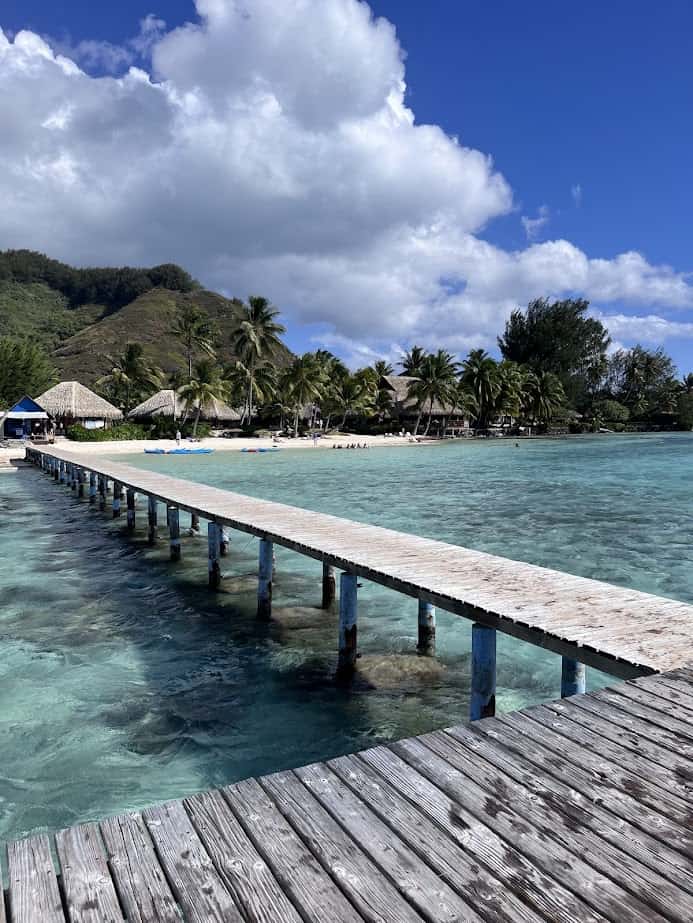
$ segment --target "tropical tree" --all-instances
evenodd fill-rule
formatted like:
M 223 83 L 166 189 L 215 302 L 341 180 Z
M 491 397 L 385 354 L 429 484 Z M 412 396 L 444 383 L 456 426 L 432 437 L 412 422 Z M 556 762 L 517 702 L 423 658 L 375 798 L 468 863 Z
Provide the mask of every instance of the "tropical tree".
M 522 397 L 526 374 L 516 363 L 505 360 L 498 364 L 496 372 L 497 390 L 494 405 L 494 414 L 500 416 L 518 417 L 522 404 Z
M 337 411 L 342 413 L 342 418 L 339 429 L 345 428 L 347 416 L 357 413 L 367 413 L 372 409 L 374 401 L 372 390 L 365 379 L 356 375 L 350 375 L 338 381 L 332 393 L 331 398 Z
M 433 406 L 436 401 L 445 406 L 450 406 L 456 397 L 457 385 L 458 365 L 451 354 L 444 350 L 439 350 L 434 354 L 429 354 L 424 357 L 419 368 L 419 375 L 413 379 L 408 388 L 408 396 L 416 401 L 418 412 L 414 435 L 418 433 L 422 415 L 427 404 L 428 406 L 428 418 L 424 435 L 428 435 L 432 419 Z
M 679 385 L 679 389 L 680 393 L 693 394 L 693 373 L 689 373 L 684 376 Z
M 458 381 L 451 396 L 451 415 L 456 416 L 458 415 L 464 418 L 475 419 L 479 411 L 478 403 L 475 396 L 462 381 Z
M 525 381 L 524 400 L 525 407 L 532 420 L 549 424 L 555 414 L 565 403 L 565 393 L 559 377 L 547 371 L 539 373 L 530 373 Z
M 236 360 L 226 370 L 224 377 L 228 384 L 230 396 L 236 406 L 242 404 L 247 407 L 248 396 L 250 391 L 253 406 L 268 404 L 272 401 L 276 393 L 278 377 L 276 368 L 272 362 L 263 360 L 252 367 L 247 366 L 240 360 Z
M 126 415 L 137 402 L 138 403 L 147 392 L 160 388 L 164 381 L 164 374 L 158 367 L 150 365 L 145 357 L 143 345 L 135 341 L 126 344 L 124 351 L 120 356 L 107 358 L 112 367 L 110 372 L 97 380 L 96 385 L 106 390 L 113 401 L 119 404 Z
M 305 405 L 320 400 L 324 383 L 323 369 L 313 354 L 307 353 L 294 359 L 286 374 L 285 383 L 287 393 L 294 413 L 294 435 L 298 436 L 298 430 L 300 414 Z
M 500 389 L 497 371 L 498 364 L 482 349 L 471 350 L 462 367 L 462 384 L 474 394 L 478 408 L 477 422 L 481 428 L 486 428 L 495 409 L 497 399 Z
M 193 436 L 196 435 L 200 417 L 206 405 L 215 400 L 226 400 L 228 395 L 228 384 L 220 375 L 218 366 L 207 358 L 197 362 L 194 367 L 194 376 L 180 389 L 179 394 L 185 406 L 186 415 L 194 411 Z
M 422 346 L 413 345 L 410 350 L 405 353 L 400 363 L 402 370 L 402 374 L 408 376 L 418 376 L 420 371 L 421 365 L 426 354 L 426 352 Z
M 57 374 L 47 355 L 38 344 L 7 337 L 0 337 L 0 407 L 10 407 L 25 394 L 36 396 L 46 390 L 57 381 Z
M 373 369 L 379 381 L 381 377 L 392 375 L 394 371 L 393 366 L 385 360 L 377 360 L 373 365 Z
M 274 358 L 282 347 L 281 336 L 285 331 L 285 327 L 276 320 L 280 312 L 266 299 L 259 296 L 249 296 L 248 305 L 242 306 L 240 322 L 237 329 L 232 334 L 231 345 L 237 357 L 248 371 L 246 399 L 243 411 L 243 418 L 252 421 L 254 413 L 254 380 L 257 369 L 260 363 Z
M 192 380 L 193 370 L 193 362 L 196 354 L 200 352 L 210 357 L 215 355 L 213 330 L 211 320 L 207 314 L 191 304 L 185 304 L 179 310 L 173 326 L 173 334 L 180 340 L 188 366 L 188 380 Z

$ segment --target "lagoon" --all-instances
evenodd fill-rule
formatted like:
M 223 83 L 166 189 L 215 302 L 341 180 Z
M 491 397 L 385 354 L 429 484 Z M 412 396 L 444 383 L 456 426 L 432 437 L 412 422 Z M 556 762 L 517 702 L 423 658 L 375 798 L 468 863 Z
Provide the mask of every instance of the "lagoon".
M 363 682 L 348 692 L 331 683 L 336 651 L 336 618 L 311 607 L 319 601 L 320 565 L 278 548 L 274 625 L 255 622 L 255 539 L 233 533 L 224 592 L 213 598 L 206 590 L 206 543 L 191 539 L 176 570 L 167 563 L 166 548 L 153 550 L 122 535 L 123 526 L 88 510 L 69 494 L 30 471 L 0 479 L 0 684 L 2 708 L 0 715 L 0 838 L 72 824 L 257 774 L 298 765 L 465 720 L 468 704 L 470 623 L 439 612 L 436 662 L 415 657 L 416 603 L 379 587 L 365 585 L 359 600 Z M 118 456 L 120 460 L 237 491 L 375 523 L 693 602 L 690 475 L 693 437 L 689 434 L 513 442 L 469 442 L 364 451 L 302 450 L 255 456 L 227 452 L 205 457 Z M 509 638 L 499 636 L 498 708 L 518 708 L 558 695 L 560 658 Z M 607 681 L 591 671 L 592 684 Z

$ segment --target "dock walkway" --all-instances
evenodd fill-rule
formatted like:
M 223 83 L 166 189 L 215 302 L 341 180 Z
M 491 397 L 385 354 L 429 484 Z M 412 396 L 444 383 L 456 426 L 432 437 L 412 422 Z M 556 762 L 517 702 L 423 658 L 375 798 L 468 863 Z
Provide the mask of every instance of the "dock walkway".
M 693 672 L 681 671 L 634 680 L 602 691 L 405 740 L 298 769 L 249 780 L 131 814 L 61 831 L 53 838 L 38 836 L 9 844 L 4 912 L 8 923 L 182 923 L 395 923 L 473 921 L 536 923 L 540 921 L 636 923 L 691 922 L 693 914 Z
M 401 532 L 247 496 L 82 453 L 72 453 L 51 447 L 38 454 L 66 462 L 201 517 L 257 536 L 467 618 L 622 678 L 675 669 L 689 663 L 693 649 L 693 605 Z

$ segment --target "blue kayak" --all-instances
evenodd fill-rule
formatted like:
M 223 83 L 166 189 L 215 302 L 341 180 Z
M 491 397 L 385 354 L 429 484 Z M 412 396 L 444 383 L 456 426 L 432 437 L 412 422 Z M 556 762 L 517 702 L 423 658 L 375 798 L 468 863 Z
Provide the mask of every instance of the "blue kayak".
M 144 449 L 145 454 L 170 455 L 191 455 L 210 454 L 215 450 L 212 448 L 180 448 L 170 449 L 156 448 Z

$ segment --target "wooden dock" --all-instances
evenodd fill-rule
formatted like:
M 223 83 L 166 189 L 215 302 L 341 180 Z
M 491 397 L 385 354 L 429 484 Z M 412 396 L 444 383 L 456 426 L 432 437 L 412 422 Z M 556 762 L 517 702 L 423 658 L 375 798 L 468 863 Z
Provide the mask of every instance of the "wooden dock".
M 693 606 L 382 528 L 249 497 L 94 457 L 53 449 L 29 450 L 29 459 L 85 499 L 105 510 L 108 481 L 113 482 L 112 516 L 120 516 L 122 489 L 126 490 L 128 530 L 136 527 L 136 494 L 145 497 L 149 541 L 158 540 L 158 503 L 165 503 L 172 563 L 180 559 L 180 510 L 208 521 L 209 586 L 220 586 L 219 556 L 228 547 L 229 527 L 258 536 L 258 616 L 271 615 L 274 542 L 323 563 L 323 605 L 334 598 L 334 568 L 341 569 L 339 667 L 353 665 L 356 654 L 357 578 L 371 580 L 418 600 L 419 650 L 434 651 L 435 605 L 472 620 L 472 717 L 480 720 L 321 763 L 242 782 L 134 813 L 8 844 L 5 874 L 9 885 L 0 904 L 0 923 L 113 923 L 214 923 L 358 923 L 489 921 L 496 923 L 598 923 L 689 923 L 693 918 Z M 493 718 L 496 630 L 560 653 L 563 665 L 561 701 Z M 585 695 L 583 664 L 595 666 L 629 681 Z
M 9 923 L 182 923 L 359 923 L 490 921 L 497 923 L 691 922 L 693 911 L 693 671 L 682 671 L 634 680 L 599 692 L 436 732 L 321 763 L 242 782 L 127 815 L 9 844 L 5 872 L 9 881 L 3 909 Z
M 536 645 L 623 678 L 674 669 L 689 663 L 693 649 L 693 605 L 388 529 L 247 496 L 81 453 L 52 449 L 33 450 L 36 455 L 108 479 L 178 510 L 186 511 L 216 523 L 254 535 L 320 561 L 326 565 L 382 585 Z

